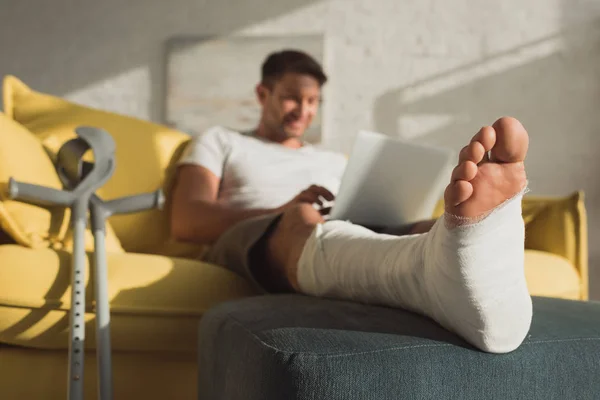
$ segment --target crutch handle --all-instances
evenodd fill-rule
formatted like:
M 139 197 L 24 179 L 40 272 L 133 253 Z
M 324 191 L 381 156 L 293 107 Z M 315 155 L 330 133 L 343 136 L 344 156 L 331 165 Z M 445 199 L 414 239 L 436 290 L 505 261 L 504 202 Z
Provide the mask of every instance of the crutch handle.
M 159 189 L 153 192 L 137 195 L 129 196 L 104 202 L 104 207 L 108 215 L 119 214 L 133 213 L 155 208 L 162 209 L 164 202 L 164 196 L 162 190 Z
M 72 193 L 65 191 L 28 183 L 20 182 L 12 178 L 9 178 L 8 187 L 8 195 L 10 199 L 45 207 L 54 207 L 59 206 L 68 207 L 74 202 L 75 198 Z

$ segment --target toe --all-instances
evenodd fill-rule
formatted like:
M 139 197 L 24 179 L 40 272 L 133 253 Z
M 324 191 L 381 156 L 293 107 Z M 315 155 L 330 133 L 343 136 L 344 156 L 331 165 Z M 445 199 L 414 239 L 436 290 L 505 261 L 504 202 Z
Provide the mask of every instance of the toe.
M 496 132 L 494 127 L 486 126 L 481 128 L 479 132 L 473 137 L 472 142 L 478 142 L 482 144 L 486 152 L 491 150 L 494 146 L 496 142 Z
M 464 180 L 459 180 L 449 184 L 445 190 L 444 199 L 446 207 L 455 207 L 462 203 L 470 198 L 473 193 L 473 187 L 471 183 Z
M 469 160 L 461 163 L 456 166 L 453 171 L 452 176 L 452 182 L 459 180 L 472 181 L 470 180 L 474 179 L 477 173 L 477 164 L 474 162 Z
M 497 120 L 493 125 L 496 132 L 496 141 L 495 145 L 491 151 L 491 155 L 492 161 L 496 162 L 511 163 L 523 161 L 525 159 L 528 148 L 529 142 L 528 134 L 523 126 L 517 119 L 509 117 L 504 117 Z
M 483 161 L 486 154 L 486 151 L 482 143 L 478 141 L 473 141 L 463 148 L 459 154 L 459 163 L 467 161 L 471 161 L 477 164 L 482 161 Z

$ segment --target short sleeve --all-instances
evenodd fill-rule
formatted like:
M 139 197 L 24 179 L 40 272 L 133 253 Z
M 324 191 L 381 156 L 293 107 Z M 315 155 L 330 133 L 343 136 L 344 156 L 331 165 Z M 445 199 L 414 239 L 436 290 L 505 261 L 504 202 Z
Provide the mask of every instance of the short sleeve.
M 217 177 L 221 178 L 223 173 L 224 166 L 231 149 L 230 142 L 228 135 L 228 131 L 219 127 L 215 127 L 208 130 L 192 139 L 185 149 L 177 165 L 191 164 L 202 166 L 214 173 Z

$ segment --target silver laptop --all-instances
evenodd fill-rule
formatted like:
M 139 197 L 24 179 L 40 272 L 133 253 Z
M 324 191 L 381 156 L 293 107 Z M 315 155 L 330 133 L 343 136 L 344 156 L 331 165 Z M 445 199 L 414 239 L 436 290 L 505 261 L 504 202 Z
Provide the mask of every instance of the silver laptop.
M 337 195 L 328 220 L 346 220 L 358 224 L 370 226 L 393 226 L 402 225 L 425 219 L 430 219 L 437 203 L 442 197 L 446 186 L 450 181 L 452 170 L 456 164 L 455 152 L 444 148 L 418 144 L 368 131 L 360 131 L 353 148 Z

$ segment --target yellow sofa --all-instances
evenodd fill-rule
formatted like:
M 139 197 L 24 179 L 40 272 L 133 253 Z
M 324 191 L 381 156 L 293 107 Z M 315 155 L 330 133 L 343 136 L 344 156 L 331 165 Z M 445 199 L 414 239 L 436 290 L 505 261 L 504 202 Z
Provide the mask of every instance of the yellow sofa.
M 0 184 L 4 189 L 9 177 L 45 185 L 59 185 L 51 164 L 52 157 L 64 142 L 73 137 L 73 129 L 80 125 L 99 126 L 112 134 L 117 145 L 117 167 L 114 175 L 98 194 L 105 200 L 162 188 L 167 194 L 167 208 L 136 214 L 110 217 L 107 233 L 109 290 L 111 302 L 113 358 L 115 398 L 196 399 L 196 377 L 198 367 L 196 354 L 198 322 L 206 310 L 223 301 L 257 295 L 243 279 L 223 268 L 196 261 L 206 248 L 173 242 L 168 236 L 168 192 L 172 183 L 174 163 L 189 139 L 187 135 L 160 125 L 69 103 L 63 99 L 34 91 L 14 77 L 4 78 L 4 114 L 0 114 Z M 67 377 L 68 311 L 70 307 L 70 251 L 72 244 L 67 226 L 68 216 L 63 210 L 47 210 L 11 201 L 2 190 L 0 196 L 0 398 L 4 400 L 21 399 L 62 399 L 66 397 Z M 526 278 L 532 295 L 587 300 L 587 229 L 583 194 L 578 192 L 563 198 L 526 197 L 523 202 L 524 218 L 527 224 Z M 87 280 L 87 304 L 85 393 L 87 398 L 95 398 L 96 386 L 93 285 Z M 88 251 L 94 248 L 88 231 Z M 433 216 L 439 216 L 443 207 L 441 203 Z

